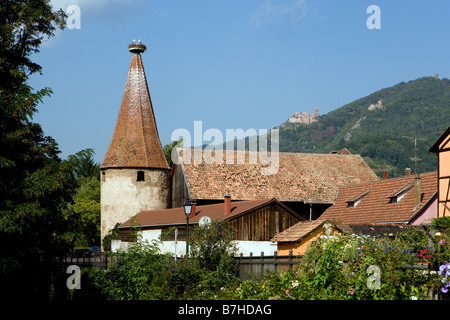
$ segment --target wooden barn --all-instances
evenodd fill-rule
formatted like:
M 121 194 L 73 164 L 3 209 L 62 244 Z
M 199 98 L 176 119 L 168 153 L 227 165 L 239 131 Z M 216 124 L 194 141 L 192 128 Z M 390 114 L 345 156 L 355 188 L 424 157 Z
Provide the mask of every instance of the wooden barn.
M 229 222 L 234 231 L 234 239 L 237 243 L 238 252 L 248 256 L 249 252 L 271 254 L 278 248 L 270 241 L 275 235 L 303 220 L 303 218 L 275 198 L 269 199 L 242 201 L 231 201 L 231 196 L 226 196 L 222 203 L 193 207 L 189 219 L 189 228 L 195 228 L 203 217 L 207 217 L 213 220 L 224 220 Z M 162 252 L 176 253 L 180 256 L 185 254 L 186 228 L 186 218 L 183 207 L 179 208 L 143 211 L 119 226 L 122 242 L 133 241 L 130 237 L 130 231 L 133 225 L 139 225 L 142 230 L 142 239 L 150 241 L 157 238 L 162 234 L 166 234 L 166 238 L 161 247 Z M 177 229 L 177 237 L 175 238 L 175 229 Z

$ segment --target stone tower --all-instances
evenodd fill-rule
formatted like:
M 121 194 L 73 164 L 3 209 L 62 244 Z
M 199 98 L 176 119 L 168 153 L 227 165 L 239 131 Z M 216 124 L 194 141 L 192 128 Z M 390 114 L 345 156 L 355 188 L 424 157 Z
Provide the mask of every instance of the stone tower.
M 100 168 L 101 180 L 101 240 L 118 223 L 122 223 L 143 210 L 160 209 L 168 208 L 170 203 L 170 170 L 160 142 L 141 55 L 147 49 L 144 44 L 134 42 L 128 46 L 132 56 L 128 74 L 113 137 Z

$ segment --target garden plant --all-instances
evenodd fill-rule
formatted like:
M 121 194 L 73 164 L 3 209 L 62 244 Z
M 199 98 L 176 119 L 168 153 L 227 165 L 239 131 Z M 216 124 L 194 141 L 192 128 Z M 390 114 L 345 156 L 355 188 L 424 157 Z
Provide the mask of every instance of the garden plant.
M 441 220 L 432 225 L 434 231 L 433 246 L 429 247 L 429 231 L 416 227 L 406 228 L 393 239 L 387 236 L 377 238 L 352 234 L 323 236 L 311 243 L 299 264 L 291 270 L 282 272 L 267 272 L 261 279 L 243 280 L 239 279 L 237 260 L 233 258 L 236 252 L 236 244 L 232 239 L 232 230 L 225 221 L 216 221 L 205 227 L 199 227 L 194 230 L 190 239 L 190 255 L 177 260 L 172 256 L 160 253 L 156 243 L 150 244 L 139 241 L 112 266 L 109 271 L 92 270 L 85 273 L 86 280 L 95 294 L 84 296 L 105 299 L 178 299 L 281 300 L 312 299 L 353 300 L 410 300 L 435 299 L 438 293 L 445 299 L 450 285 L 450 261 L 449 228 L 445 225 L 440 227 Z M 72 298 L 82 297 L 77 292 Z

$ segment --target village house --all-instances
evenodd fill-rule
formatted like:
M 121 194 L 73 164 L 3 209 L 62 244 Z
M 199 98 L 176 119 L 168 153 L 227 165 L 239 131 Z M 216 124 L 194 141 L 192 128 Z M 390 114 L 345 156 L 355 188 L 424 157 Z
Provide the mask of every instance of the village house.
M 437 154 L 438 160 L 438 187 L 439 191 L 438 198 L 438 216 L 443 217 L 450 216 L 450 126 L 435 143 L 429 150 L 429 151 Z
M 418 225 L 424 223 L 430 223 L 432 219 L 437 217 L 437 172 L 429 172 L 420 174 L 408 175 L 401 177 L 381 180 L 375 182 L 339 187 L 335 204 L 327 209 L 320 218 L 333 221 L 337 224 L 395 224 Z
M 292 249 L 292 255 L 304 255 L 310 244 L 322 236 L 330 236 L 343 233 L 342 229 L 336 226 L 330 220 L 313 220 L 311 221 L 306 221 L 300 222 L 276 235 L 271 240 L 272 242 L 277 244 L 277 253 L 280 255 L 288 255 Z
M 320 219 L 311 221 L 302 221 L 283 231 L 273 237 L 271 241 L 277 244 L 277 251 L 279 255 L 286 255 L 291 252 L 294 255 L 304 255 L 308 249 L 309 245 L 320 237 L 327 237 L 348 234 L 353 234 L 361 236 L 369 236 L 374 238 L 383 237 L 387 237 L 394 238 L 400 232 L 404 231 L 410 225 L 394 224 L 364 224 L 358 225 L 336 224 L 332 221 L 327 219 Z
M 311 242 L 324 235 L 346 234 L 350 233 L 375 237 L 384 236 L 394 237 L 399 232 L 410 226 L 427 225 L 437 216 L 437 172 L 432 172 L 413 175 L 406 171 L 406 175 L 398 178 L 386 179 L 368 183 L 339 187 L 335 203 L 331 206 L 315 221 L 302 221 L 274 236 L 271 240 L 278 245 L 278 252 L 285 253 L 292 249 L 294 254 L 303 255 Z

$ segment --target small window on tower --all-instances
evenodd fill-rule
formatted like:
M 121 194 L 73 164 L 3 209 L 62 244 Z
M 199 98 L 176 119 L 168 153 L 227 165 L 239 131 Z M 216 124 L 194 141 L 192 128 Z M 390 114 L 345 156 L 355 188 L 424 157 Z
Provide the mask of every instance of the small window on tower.
M 144 171 L 137 171 L 137 181 L 145 181 L 145 176 Z
M 107 180 L 105 178 L 105 173 L 103 170 L 102 175 L 102 181 L 103 181 Z

